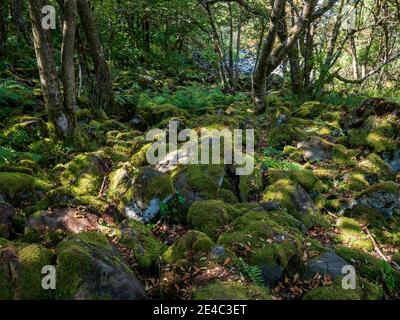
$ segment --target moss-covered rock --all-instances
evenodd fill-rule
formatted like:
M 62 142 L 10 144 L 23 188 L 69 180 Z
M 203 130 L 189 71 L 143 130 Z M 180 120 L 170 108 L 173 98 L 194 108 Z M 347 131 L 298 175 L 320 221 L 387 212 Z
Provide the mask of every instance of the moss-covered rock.
M 128 204 L 125 211 L 126 215 L 131 218 L 138 219 L 144 222 L 148 222 L 156 216 L 160 209 L 160 204 L 168 202 L 174 195 L 175 191 L 172 179 L 170 175 L 158 171 L 151 167 L 143 167 L 138 173 L 132 186 L 125 195 L 123 201 Z
M 88 300 L 107 299 L 123 299 L 138 300 L 145 299 L 146 296 L 142 285 L 129 268 L 122 260 L 117 251 L 110 245 L 105 236 L 95 232 L 88 232 L 70 236 L 60 243 L 57 249 L 57 288 L 56 293 L 58 299 L 84 299 Z
M 61 184 L 65 187 L 69 188 L 77 195 L 98 195 L 104 178 L 108 170 L 109 157 L 103 152 L 99 151 L 97 152 L 80 154 L 67 164 L 65 170 L 61 176 Z
M 234 282 L 217 282 L 195 290 L 193 298 L 195 300 L 269 300 L 270 298 L 267 290 L 258 286 L 254 285 L 247 284 Z
M 381 157 L 374 153 L 368 155 L 367 158 L 362 161 L 358 164 L 357 169 L 367 175 L 372 175 L 376 176 L 379 180 L 390 180 L 393 176 L 393 175 L 390 168 Z
M 239 179 L 239 191 L 241 199 L 245 202 L 249 200 L 252 196 L 256 195 L 262 191 L 263 185 L 262 174 L 261 169 L 257 166 L 250 175 L 241 175 Z
M 124 220 L 119 226 L 116 234 L 118 241 L 132 250 L 133 255 L 139 266 L 144 269 L 154 267 L 164 251 L 164 246 L 151 232 L 144 224 L 134 220 Z
M 398 292 L 400 289 L 400 272 L 388 266 L 386 262 L 375 257 L 365 252 L 358 249 L 354 249 L 339 245 L 335 250 L 337 254 L 341 256 L 348 261 L 351 261 L 353 266 L 355 267 L 358 275 L 363 277 L 370 281 L 376 281 L 381 280 L 386 281 L 385 278 L 390 277 L 393 287 L 390 288 L 391 291 Z M 386 273 L 383 271 L 386 270 Z
M 291 160 L 299 162 L 301 162 L 304 160 L 303 155 L 304 157 L 304 152 L 292 146 L 285 146 L 283 150 L 283 153 L 288 156 Z
M 148 143 L 150 144 L 145 144 L 140 150 L 133 154 L 131 158 L 131 162 L 134 167 L 139 168 L 143 166 L 147 165 L 147 161 L 146 156 L 147 151 L 148 151 L 152 144 Z
M 252 265 L 263 266 L 278 266 L 284 269 L 288 264 L 290 260 L 298 256 L 301 245 L 302 235 L 299 221 L 294 218 L 283 211 L 275 211 L 271 212 L 259 211 L 251 211 L 234 220 L 230 226 L 218 239 L 218 243 L 232 249 L 238 256 L 242 256 L 246 250 L 246 262 Z
M 270 170 L 268 173 L 268 183 L 272 184 L 282 179 L 289 179 L 297 183 L 303 187 L 307 192 L 315 191 L 321 188 L 321 184 L 319 180 L 315 175 L 312 170 L 304 170 L 300 169 L 298 170 L 292 169 L 294 170 Z
M 387 181 L 373 185 L 364 191 L 360 193 L 357 197 L 357 203 L 364 204 L 381 212 L 386 218 L 390 218 L 396 212 L 400 212 L 400 185 L 395 183 L 391 181 Z
M 171 264 L 176 263 L 180 260 L 184 260 L 188 254 L 192 254 L 196 257 L 203 257 L 207 256 L 214 243 L 207 235 L 201 232 L 190 230 L 183 236 L 177 240 L 174 244 L 169 247 L 163 255 L 163 259 L 166 263 Z
M 10 172 L 0 172 L 0 195 L 2 195 L 5 200 L 14 205 L 20 205 L 24 201 L 28 201 L 30 202 L 39 199 L 43 197 L 45 191 L 49 190 L 51 186 L 46 182 L 32 176 L 24 173 Z
M 216 240 L 220 229 L 232 221 L 235 214 L 230 213 L 235 210 L 235 209 L 221 201 L 217 200 L 206 200 L 202 201 L 197 201 L 193 203 L 188 212 L 187 218 L 189 225 L 193 226 L 194 229 L 203 232 L 211 238 L 211 239 Z
M 333 285 L 321 287 L 314 289 L 305 294 L 303 298 L 305 300 L 378 300 L 383 299 L 383 292 L 382 288 L 378 285 L 361 278 L 358 278 L 356 282 L 356 289 L 344 289 L 342 286 L 342 279 L 340 278 L 333 282 Z
M 383 117 L 372 116 L 359 128 L 351 130 L 349 133 L 349 144 L 354 147 L 369 148 L 378 153 L 386 151 L 395 151 L 399 146 L 398 142 L 396 142 L 396 138 L 398 137 L 399 125 L 397 116 L 393 115 L 387 115 Z
M 22 299 L 27 300 L 50 299 L 52 295 L 51 291 L 42 289 L 42 268 L 47 265 L 52 265 L 52 255 L 51 251 L 39 245 L 33 244 L 15 244 L 10 242 L 0 247 L 0 299 Z
M 107 191 L 107 198 L 111 201 L 119 202 L 122 198 L 132 186 L 133 180 L 132 173 L 132 168 L 129 163 L 124 163 L 117 169 L 109 174 L 108 178 L 109 184 Z
M 218 198 L 218 191 L 220 190 L 225 174 L 225 169 L 223 165 L 211 165 L 189 165 L 178 168 L 173 177 L 176 189 L 179 193 L 185 197 L 187 205 L 190 205 L 193 201 Z
M 288 213 L 292 215 L 304 223 L 308 227 L 317 225 L 328 227 L 329 223 L 326 218 L 322 216 L 315 204 L 302 187 L 287 179 L 282 179 L 265 188 L 262 200 L 265 202 L 276 201 L 280 202 L 284 208 L 288 209 Z
M 302 105 L 300 107 L 294 114 L 296 117 L 303 118 L 312 119 L 319 116 L 326 107 L 326 106 L 317 101 L 310 101 L 306 102 Z
M 360 172 L 350 172 L 352 173 L 347 173 L 343 178 L 344 183 L 345 183 L 348 190 L 353 191 L 360 191 L 364 190 L 370 186 L 370 185 L 364 174 Z
M 351 218 L 345 217 L 340 217 L 336 224 L 340 231 L 339 239 L 344 243 L 352 247 L 369 251 L 372 251 L 374 247 L 372 242 L 368 235 L 364 233 L 359 223 L 355 220 Z

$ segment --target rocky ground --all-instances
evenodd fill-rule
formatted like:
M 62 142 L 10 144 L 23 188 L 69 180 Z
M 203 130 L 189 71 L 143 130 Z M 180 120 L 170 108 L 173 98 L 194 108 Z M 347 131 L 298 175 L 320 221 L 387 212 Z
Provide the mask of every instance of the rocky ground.
M 49 139 L 45 113 L 35 110 L 20 110 L 20 115 L 11 114 L 3 119 L 0 143 L 0 299 L 331 299 L 398 299 L 400 290 L 400 121 L 400 106 L 380 99 L 367 100 L 358 108 L 338 107 L 312 101 L 296 104 L 271 96 L 264 111 L 258 115 L 253 113 L 250 99 L 222 107 L 216 106 L 199 115 L 191 114 L 171 104 L 139 105 L 133 108 L 134 117 L 125 123 L 83 108 L 78 112 L 79 129 L 73 149 L 66 149 Z M 256 128 L 255 170 L 251 176 L 235 176 L 235 165 L 179 165 L 147 166 L 146 153 L 150 146 L 144 139 L 146 131 L 151 128 L 165 128 L 171 119 L 178 120 L 181 128 Z M 48 291 L 41 289 L 41 270 L 44 265 L 56 265 L 57 289 Z M 357 273 L 356 290 L 342 289 L 342 267 L 353 265 Z

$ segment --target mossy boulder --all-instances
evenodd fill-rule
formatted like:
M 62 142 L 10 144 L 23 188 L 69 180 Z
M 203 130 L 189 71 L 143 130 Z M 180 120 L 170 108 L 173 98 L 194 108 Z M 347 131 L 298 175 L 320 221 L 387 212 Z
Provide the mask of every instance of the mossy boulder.
M 12 125 L 7 128 L 4 132 L 4 137 L 12 147 L 21 150 L 34 141 L 38 140 L 47 136 L 48 132 L 46 124 L 42 119 L 36 117 L 26 116 L 21 116 L 12 120 Z
M 188 223 L 196 230 L 203 232 L 208 235 L 211 239 L 216 240 L 220 229 L 232 221 L 236 214 L 235 209 L 229 205 L 221 201 L 217 200 L 206 200 L 202 201 L 197 201 L 193 203 L 188 212 L 187 217 Z
M 361 127 L 350 130 L 349 135 L 349 146 L 372 149 L 374 152 L 379 153 L 386 151 L 393 151 L 399 148 L 399 144 L 397 140 L 400 130 L 397 116 L 390 114 L 382 117 L 376 116 L 369 117 L 368 120 L 363 123 Z
M 392 217 L 394 213 L 400 211 L 400 185 L 390 181 L 387 181 L 373 185 L 364 191 L 360 193 L 357 197 L 357 202 L 368 206 L 377 210 L 387 218 Z
M 355 220 L 351 218 L 345 217 L 340 217 L 337 221 L 336 225 L 340 232 L 339 239 L 344 243 L 354 248 L 362 249 L 367 251 L 371 251 L 374 249 L 374 245 L 368 235 L 364 233 L 359 223 Z
M 132 186 L 133 182 L 132 168 L 129 163 L 125 163 L 121 165 L 120 164 L 119 168 L 111 172 L 108 177 L 109 185 L 107 191 L 107 197 L 110 201 L 119 202 L 122 198 Z
M 358 249 L 354 249 L 339 245 L 335 250 L 337 254 L 341 256 L 348 261 L 351 261 L 352 264 L 356 269 L 358 275 L 370 281 L 377 281 L 381 280 L 385 281 L 385 275 L 384 270 L 386 270 L 386 278 L 389 273 L 392 280 L 392 286 L 389 290 L 397 293 L 400 289 L 400 272 L 390 267 L 387 262 L 379 259 L 370 254 Z
M 239 178 L 239 193 L 241 198 L 243 202 L 249 201 L 249 198 L 251 198 L 261 192 L 263 187 L 263 179 L 261 169 L 257 166 L 250 175 L 241 175 Z
M 370 185 L 364 173 L 359 172 L 349 172 L 351 173 L 347 173 L 343 176 L 343 180 L 346 186 L 349 191 L 360 191 L 364 190 L 370 186 Z
M 14 207 L 7 203 L 3 202 L 2 203 L 0 199 L 0 237 L 3 238 L 9 238 L 13 229 L 13 224 L 18 214 L 18 211 Z
M 44 181 L 27 174 L 23 173 L 11 172 L 0 172 L 0 197 L 7 201 L 11 204 L 16 205 L 20 205 L 24 202 L 32 202 L 40 199 L 44 196 L 44 192 L 50 189 L 52 186 Z
M 220 281 L 195 290 L 193 298 L 195 300 L 269 300 L 271 299 L 267 290 L 264 288 L 254 285 L 235 282 L 222 282 Z
M 321 184 L 319 180 L 315 175 L 312 170 L 293 169 L 291 170 L 270 170 L 268 173 L 268 181 L 270 185 L 282 179 L 289 179 L 296 183 L 300 185 L 308 192 L 315 191 L 321 188 Z
M 164 104 L 160 105 L 150 104 L 139 104 L 136 109 L 136 115 L 142 119 L 150 126 L 156 125 L 163 120 L 167 118 L 176 117 L 189 118 L 188 112 L 175 106 L 171 104 Z
M 304 152 L 292 146 L 285 146 L 283 150 L 283 153 L 289 157 L 289 159 L 294 160 L 292 161 L 300 162 L 304 161 Z
M 24 244 L 22 243 L 16 244 L 9 242 L 0 247 L 0 300 L 20 299 L 27 300 L 52 299 L 52 294 L 51 290 L 44 290 L 42 287 L 42 268 L 48 265 L 52 265 L 53 255 L 50 250 L 36 244 Z
M 319 116 L 326 107 L 327 106 L 317 101 L 308 101 L 301 105 L 299 109 L 298 110 L 294 112 L 294 116 L 301 118 L 312 119 Z
M 177 240 L 174 244 L 169 247 L 163 255 L 163 259 L 166 263 L 171 264 L 176 263 L 181 260 L 185 260 L 188 254 L 191 254 L 198 258 L 205 257 L 209 254 L 210 250 L 214 244 L 212 240 L 205 234 L 199 231 L 190 230 L 183 236 Z
M 381 157 L 374 153 L 368 155 L 367 158 L 362 161 L 358 164 L 357 169 L 365 174 L 365 175 L 372 176 L 376 177 L 377 180 L 389 180 L 393 177 L 393 173 L 392 173 L 390 168 Z
M 132 250 L 133 255 L 139 266 L 144 269 L 147 269 L 155 266 L 158 260 L 161 256 L 165 248 L 163 244 L 157 239 L 155 237 L 147 226 L 138 221 L 132 220 L 124 220 L 119 226 L 115 233 L 116 236 L 119 242 Z
M 152 144 L 148 143 L 141 147 L 140 150 L 133 154 L 130 160 L 131 160 L 132 165 L 137 168 L 143 167 L 144 166 L 148 164 L 147 161 L 146 154 L 147 152 L 150 148 Z
M 299 256 L 303 236 L 299 228 L 301 228 L 299 221 L 294 218 L 283 211 L 274 211 L 270 212 L 262 211 L 251 211 L 234 220 L 228 228 L 221 235 L 218 240 L 218 244 L 226 246 L 234 251 L 237 256 L 244 256 L 245 261 L 249 264 L 261 267 L 267 267 L 271 268 L 278 267 L 283 271 L 288 265 L 291 260 Z
M 281 203 L 283 207 L 287 209 L 288 213 L 300 220 L 308 227 L 317 225 L 326 227 L 330 225 L 325 217 L 321 215 L 320 211 L 305 190 L 299 185 L 288 179 L 282 179 L 265 188 L 262 201 L 267 202 L 276 201 Z
M 161 172 L 151 167 L 143 167 L 138 173 L 137 177 L 136 177 L 132 186 L 124 196 L 124 203 L 128 204 L 125 210 L 126 215 L 130 218 L 132 218 L 147 222 L 154 218 L 160 210 L 160 204 L 168 202 L 174 195 L 175 191 L 172 179 L 170 175 Z
M 212 164 L 208 165 L 189 165 L 178 168 L 176 172 L 173 175 L 174 182 L 176 189 L 186 200 L 187 206 L 190 206 L 194 201 L 218 198 L 218 193 L 222 185 L 225 174 L 225 169 L 223 165 L 215 165 Z
M 356 289 L 344 289 L 342 286 L 342 279 L 338 278 L 332 285 L 328 286 L 320 287 L 312 290 L 308 292 L 304 295 L 303 300 L 378 300 L 383 299 L 384 295 L 383 289 L 378 285 L 361 278 L 356 279 Z
M 100 299 L 106 299 L 141 300 L 147 298 L 143 286 L 135 276 L 116 250 L 110 245 L 105 236 L 95 232 L 87 232 L 75 235 L 71 235 L 61 242 L 57 248 L 57 287 L 56 294 L 59 299 L 95 300 Z
M 62 186 L 70 188 L 76 195 L 90 195 L 97 196 L 100 190 L 104 178 L 108 171 L 109 161 L 110 161 L 107 155 L 102 151 L 96 151 L 98 152 L 86 153 L 78 155 L 71 161 L 67 164 L 65 170 L 60 177 Z
M 356 165 L 356 157 L 359 153 L 355 150 L 350 149 L 340 144 L 335 144 L 328 141 L 324 139 L 319 137 L 313 136 L 299 143 L 296 147 L 304 151 L 304 160 L 314 162 L 327 161 L 331 161 L 339 166 L 352 166 Z

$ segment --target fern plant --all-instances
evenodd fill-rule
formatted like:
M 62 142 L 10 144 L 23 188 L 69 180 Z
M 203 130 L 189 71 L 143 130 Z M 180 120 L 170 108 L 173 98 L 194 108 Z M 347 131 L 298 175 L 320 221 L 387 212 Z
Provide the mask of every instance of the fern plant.
M 247 279 L 255 283 L 260 286 L 264 286 L 264 281 L 261 268 L 258 266 L 252 266 L 248 264 L 241 258 L 239 258 L 240 263 L 240 267 L 243 274 Z

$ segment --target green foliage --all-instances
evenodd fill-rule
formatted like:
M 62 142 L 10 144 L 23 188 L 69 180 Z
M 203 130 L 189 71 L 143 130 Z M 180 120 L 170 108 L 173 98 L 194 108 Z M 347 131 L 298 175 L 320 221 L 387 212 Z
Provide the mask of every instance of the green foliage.
M 277 159 L 267 157 L 263 162 L 264 166 L 271 169 L 290 170 L 299 170 L 302 168 L 301 165 L 300 165 L 296 163 L 283 160 L 275 160 Z
M 383 280 L 384 280 L 387 287 L 390 291 L 394 291 L 396 288 L 396 282 L 393 274 L 393 270 L 390 265 L 387 261 L 382 261 L 382 272 Z
M 244 258 L 239 258 L 240 267 L 242 272 L 247 279 L 251 281 L 260 286 L 264 286 L 264 282 L 261 268 L 258 266 L 252 266 L 246 263 L 243 259 Z

